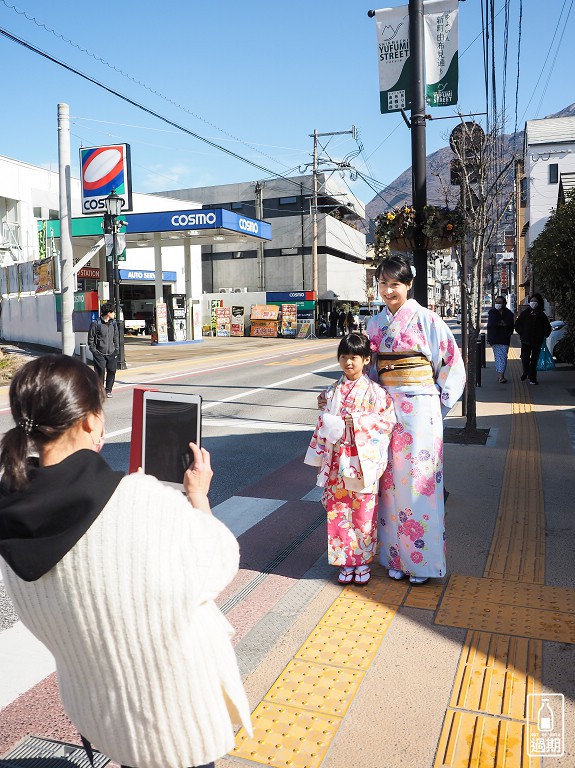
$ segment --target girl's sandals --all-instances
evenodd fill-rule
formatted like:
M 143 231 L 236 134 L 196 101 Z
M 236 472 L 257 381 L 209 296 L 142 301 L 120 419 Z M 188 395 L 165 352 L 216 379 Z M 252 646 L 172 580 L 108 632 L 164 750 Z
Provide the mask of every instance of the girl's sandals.
M 402 570 L 393 569 L 389 569 L 388 574 L 389 577 L 396 580 L 400 580 L 404 578 L 405 574 Z
M 338 576 L 338 582 L 341 584 L 348 584 L 352 582 L 354 577 L 354 567 L 342 567 Z
M 422 577 L 410 576 L 409 580 L 411 584 L 417 585 L 421 585 L 426 583 L 429 579 L 429 577 Z
M 365 585 L 369 582 L 371 575 L 369 566 L 365 565 L 355 567 L 354 583 L 360 585 Z

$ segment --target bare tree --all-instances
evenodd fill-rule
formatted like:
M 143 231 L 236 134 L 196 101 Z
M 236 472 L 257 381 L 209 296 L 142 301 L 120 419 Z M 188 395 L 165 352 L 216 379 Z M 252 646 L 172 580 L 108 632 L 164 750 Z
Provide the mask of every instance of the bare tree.
M 482 291 L 484 271 L 484 256 L 489 247 L 501 240 L 500 224 L 514 196 L 513 172 L 514 158 L 509 137 L 502 135 L 499 125 L 494 125 L 486 134 L 476 122 L 466 122 L 462 119 L 450 136 L 450 145 L 454 154 L 450 170 L 450 179 L 446 179 L 445 171 L 438 173 L 447 200 L 451 197 L 449 187 L 455 184 L 460 187 L 460 199 L 459 204 L 465 220 L 466 237 L 456 250 L 467 307 L 467 356 L 466 423 L 464 432 L 470 435 L 477 432 L 476 390 L 476 359 L 475 350 L 481 327 Z M 462 324 L 466 321 L 462 306 Z

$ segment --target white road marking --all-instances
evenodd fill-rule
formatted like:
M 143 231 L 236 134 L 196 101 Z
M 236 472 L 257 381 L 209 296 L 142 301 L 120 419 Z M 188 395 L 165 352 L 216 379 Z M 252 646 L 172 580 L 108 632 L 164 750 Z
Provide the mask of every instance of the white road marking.
M 235 429 L 289 432 L 298 431 L 304 431 L 313 432 L 315 425 L 311 425 L 277 422 L 227 418 L 208 418 L 203 421 L 204 426 L 217 427 L 225 427 Z
M 210 402 L 202 405 L 202 414 L 210 409 L 219 405 L 235 401 L 241 398 L 264 391 L 273 389 L 303 378 L 336 368 L 338 368 L 338 363 L 316 371 L 312 371 L 273 383 L 269 385 L 250 390 L 236 394 L 224 399 Z M 131 433 L 131 427 L 105 433 L 106 439 L 117 436 Z M 300 429 L 304 430 L 304 425 L 289 425 L 290 429 L 297 431 Z M 305 426 L 306 430 L 313 428 Z
M 2 682 L 0 688 L 0 709 L 7 706 L 19 696 L 40 682 L 55 671 L 55 661 L 51 654 L 26 628 L 20 621 L 13 626 L 0 633 L 0 678 Z
M 213 511 L 214 516 L 223 522 L 237 537 L 254 526 L 285 503 L 285 500 L 266 499 L 251 497 L 233 496 L 215 507 Z

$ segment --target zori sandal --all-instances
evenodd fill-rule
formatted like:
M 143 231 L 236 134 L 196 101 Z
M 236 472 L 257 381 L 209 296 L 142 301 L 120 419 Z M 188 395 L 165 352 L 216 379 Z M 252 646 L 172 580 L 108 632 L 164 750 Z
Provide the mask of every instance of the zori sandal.
M 365 585 L 369 582 L 371 575 L 369 566 L 365 565 L 361 565 L 355 569 L 354 582 L 359 585 Z
M 429 579 L 429 577 L 422 577 L 410 576 L 409 580 L 412 585 L 421 585 L 426 583 Z
M 388 574 L 389 577 L 396 580 L 400 580 L 404 578 L 405 574 L 402 570 L 393 569 L 389 569 Z
M 353 581 L 354 573 L 354 567 L 342 567 L 338 576 L 338 582 L 341 584 L 348 584 Z

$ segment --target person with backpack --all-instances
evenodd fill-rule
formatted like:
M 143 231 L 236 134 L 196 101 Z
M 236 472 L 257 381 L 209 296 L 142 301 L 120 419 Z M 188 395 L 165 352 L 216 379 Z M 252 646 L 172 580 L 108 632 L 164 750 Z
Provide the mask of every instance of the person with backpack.
M 119 353 L 119 331 L 115 316 L 115 306 L 111 303 L 104 303 L 101 308 L 100 317 L 95 321 L 91 323 L 88 333 L 88 345 L 93 357 L 94 368 L 102 383 L 105 383 L 106 397 L 111 398 L 117 368 Z

